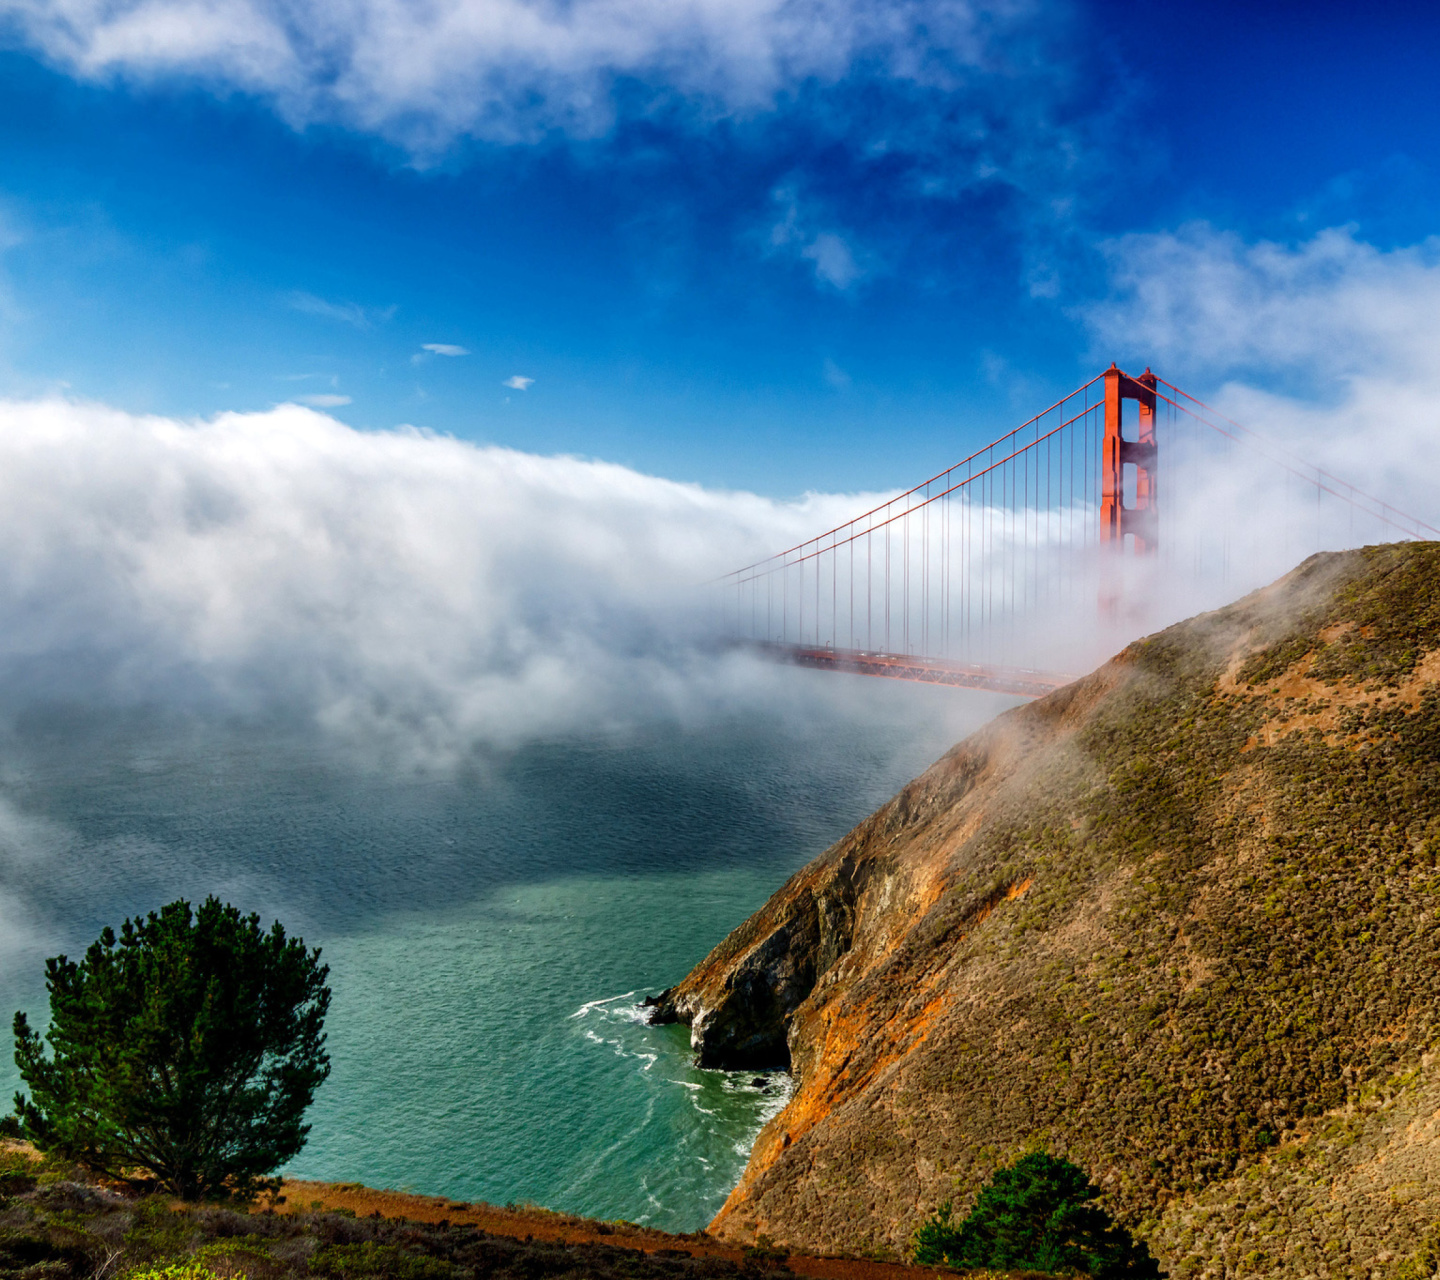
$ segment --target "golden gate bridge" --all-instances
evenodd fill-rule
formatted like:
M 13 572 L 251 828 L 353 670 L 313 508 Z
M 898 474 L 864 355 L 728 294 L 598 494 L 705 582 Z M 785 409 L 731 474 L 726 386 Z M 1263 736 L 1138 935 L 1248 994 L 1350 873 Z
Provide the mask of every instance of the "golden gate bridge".
M 1228 580 L 1274 555 L 1371 540 L 1440 538 L 1440 530 L 1304 460 L 1150 372 L 1134 377 L 1113 366 L 1008 433 L 934 476 L 830 530 L 728 574 L 717 583 L 722 629 L 729 639 L 802 666 L 1038 697 L 1072 680 L 1034 658 L 1063 654 L 1066 637 L 1121 614 L 1132 599 L 1206 577 Z M 1048 652 L 1035 638 L 1052 636 Z

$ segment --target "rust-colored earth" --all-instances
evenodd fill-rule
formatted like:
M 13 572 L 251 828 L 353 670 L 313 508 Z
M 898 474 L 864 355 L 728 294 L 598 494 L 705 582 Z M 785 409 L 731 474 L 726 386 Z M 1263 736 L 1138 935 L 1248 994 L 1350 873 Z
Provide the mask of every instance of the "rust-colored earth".
M 533 1206 L 499 1207 L 481 1203 L 464 1203 L 441 1197 L 372 1189 L 359 1184 L 285 1180 L 278 1212 L 299 1212 L 349 1210 L 359 1217 L 374 1215 L 433 1223 L 472 1224 L 484 1232 L 523 1240 L 528 1238 L 566 1243 L 603 1243 L 650 1252 L 680 1250 L 695 1256 L 711 1256 L 739 1263 L 746 1257 L 742 1249 L 718 1241 L 706 1233 L 670 1234 L 627 1222 L 604 1222 L 576 1217 Z M 822 1280 L 901 1280 L 955 1273 L 868 1260 L 791 1254 L 785 1261 L 792 1272 Z

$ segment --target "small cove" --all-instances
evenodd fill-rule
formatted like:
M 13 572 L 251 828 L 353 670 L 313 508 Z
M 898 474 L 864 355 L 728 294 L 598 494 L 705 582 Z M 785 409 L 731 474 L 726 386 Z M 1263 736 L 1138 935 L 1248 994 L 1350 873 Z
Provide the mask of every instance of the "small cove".
M 335 996 L 328 1026 L 334 1070 L 311 1111 L 312 1136 L 288 1173 L 498 1203 L 525 1203 L 685 1231 L 705 1225 L 739 1176 L 756 1132 L 784 1104 L 789 1080 L 696 1070 L 684 1028 L 646 1026 L 637 1002 L 680 977 L 786 879 L 959 737 L 956 719 L 978 724 L 995 705 L 948 692 L 897 687 L 876 718 L 873 694 L 854 714 L 830 702 L 809 721 L 745 717 L 688 729 L 656 728 L 606 740 L 543 743 L 486 755 L 438 775 L 362 766 L 313 737 L 211 725 L 46 725 L 11 737 L 0 782 L 0 999 L 44 1023 L 43 956 L 82 949 L 104 925 L 176 898 L 216 893 L 322 946 Z M 0 1066 L 0 1090 L 7 1099 L 18 1082 L 7 1054 Z

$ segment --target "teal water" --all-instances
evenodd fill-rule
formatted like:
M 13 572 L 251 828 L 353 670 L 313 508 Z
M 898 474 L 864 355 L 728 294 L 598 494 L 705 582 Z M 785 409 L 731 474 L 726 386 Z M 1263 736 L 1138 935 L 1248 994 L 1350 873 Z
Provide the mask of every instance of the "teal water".
M 335 996 L 328 1026 L 334 1071 L 315 1101 L 311 1141 L 288 1173 L 503 1203 L 522 1202 L 687 1231 L 705 1224 L 738 1178 L 756 1132 L 787 1098 L 788 1079 L 696 1070 L 684 1028 L 645 1026 L 637 1002 L 678 979 L 794 872 L 994 708 L 994 702 L 900 686 L 855 705 L 824 703 L 811 718 L 747 718 L 597 741 L 546 743 L 482 754 L 443 775 L 377 768 L 306 737 L 213 725 L 115 724 L 50 715 L 19 727 L 0 755 L 0 1007 L 44 1020 L 43 956 L 82 948 L 104 925 L 178 897 L 216 893 L 322 946 Z M 0 1065 L 4 1097 L 19 1083 L 9 1060 Z
M 637 975 L 679 977 L 692 962 L 709 921 L 742 917 L 774 888 L 769 877 L 738 870 L 622 877 L 588 876 L 510 888 L 450 919 L 392 922 L 392 931 L 343 938 L 326 953 L 345 984 L 336 983 L 332 1043 L 337 1065 L 317 1111 L 316 1135 L 292 1171 L 301 1176 L 364 1169 L 364 1181 L 496 1202 L 530 1201 L 605 1218 L 623 1217 L 685 1230 L 704 1224 L 738 1176 L 756 1131 L 788 1096 L 787 1079 L 694 1069 L 685 1028 L 645 1026 L 637 1001 L 660 986 L 629 987 Z

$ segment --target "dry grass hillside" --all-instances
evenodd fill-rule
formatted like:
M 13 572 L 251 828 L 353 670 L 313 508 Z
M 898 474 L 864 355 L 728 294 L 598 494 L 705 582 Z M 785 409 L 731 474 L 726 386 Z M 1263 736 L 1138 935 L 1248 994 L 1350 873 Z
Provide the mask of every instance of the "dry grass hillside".
M 1108 1190 L 1117 1214 L 1147 1238 L 1173 1276 L 1433 1274 L 1440 1214 L 1440 1028 L 1440 544 L 1412 544 L 1315 557 L 1269 589 L 1137 643 L 1088 678 L 1001 718 L 956 748 L 788 884 L 660 1003 L 655 1016 L 688 1022 L 701 1060 L 718 1065 L 790 1063 L 799 1081 L 794 1099 L 761 1136 L 745 1176 L 711 1229 L 724 1236 L 899 1255 L 916 1223 L 946 1197 L 963 1207 L 996 1166 L 1039 1144 L 1082 1163 Z

